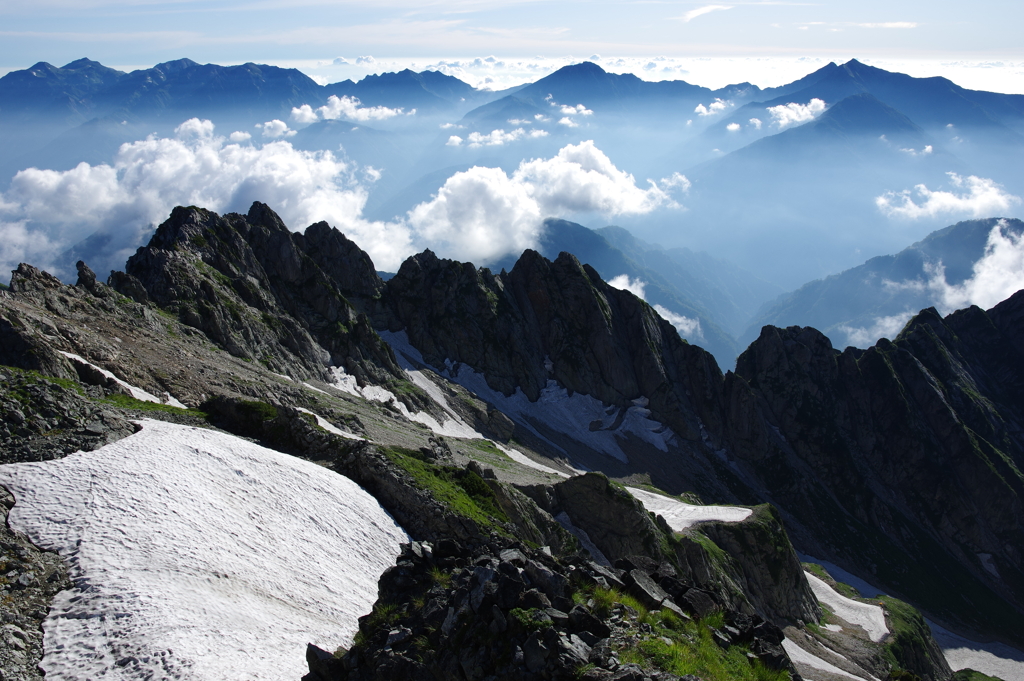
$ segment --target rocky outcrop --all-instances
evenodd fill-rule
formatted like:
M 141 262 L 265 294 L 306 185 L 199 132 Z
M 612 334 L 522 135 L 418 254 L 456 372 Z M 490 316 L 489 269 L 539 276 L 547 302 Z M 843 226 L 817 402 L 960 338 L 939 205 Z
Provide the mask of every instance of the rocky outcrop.
M 76 451 L 90 451 L 134 433 L 136 429 L 118 409 L 89 398 L 85 388 L 73 382 L 49 378 L 3 366 L 0 370 L 0 412 L 3 416 L 0 426 L 0 464 L 28 461 L 40 461 L 59 458 Z M 93 390 L 93 398 L 107 395 L 102 389 Z
M 821 617 L 821 610 L 806 578 L 800 561 L 790 541 L 776 509 L 767 504 L 756 507 L 750 517 L 738 523 L 714 522 L 702 523 L 694 531 L 707 537 L 728 556 L 727 569 L 742 592 L 762 616 L 781 625 L 787 622 L 817 622 Z
M 560 559 L 515 542 L 498 541 L 471 551 L 450 540 L 434 544 L 414 542 L 403 546 L 403 552 L 379 580 L 379 599 L 372 613 L 360 619 L 360 629 L 352 649 L 334 656 L 311 645 L 306 653 L 310 671 L 303 681 L 420 679 L 483 680 L 584 679 L 588 681 L 694 681 L 708 666 L 732 654 L 753 678 L 757 666 L 789 670 L 799 679 L 782 647 L 782 631 L 767 621 L 730 611 L 714 620 L 690 605 L 649 608 L 612 586 L 653 580 L 648 570 L 635 566 L 629 571 L 603 567 L 578 555 Z M 702 636 L 714 641 L 705 651 L 705 660 L 671 656 Z
M 651 593 L 642 585 L 638 587 L 649 599 L 682 598 L 688 590 L 695 589 L 708 595 L 713 602 L 747 614 L 755 613 L 777 624 L 817 621 L 822 615 L 795 552 L 775 510 L 768 506 L 758 507 L 750 518 L 738 523 L 704 523 L 683 533 L 673 533 L 663 519 L 653 516 L 628 491 L 614 485 L 602 474 L 588 472 L 552 486 L 531 486 L 524 489 L 539 505 L 553 515 L 565 514 L 577 531 L 581 531 L 614 566 L 629 570 L 641 565 L 657 576 Z
M 47 615 L 51 601 L 56 594 L 72 587 L 67 567 L 57 553 L 42 550 L 35 546 L 22 534 L 11 530 L 7 524 L 8 513 L 16 501 L 4 487 L 0 487 L 0 600 L 3 604 L 2 618 L 0 618 L 0 670 L 5 680 L 18 681 L 41 681 L 44 677 L 38 665 L 43 656 L 43 622 Z
M 223 216 L 198 208 L 176 208 L 147 244 L 128 260 L 125 274 L 112 273 L 109 283 L 137 301 L 141 297 L 137 283 L 145 290 L 147 298 L 205 334 L 233 355 L 259 362 L 278 373 L 329 380 L 327 366 L 341 366 L 362 385 L 373 384 L 394 388 L 405 380 L 388 345 L 379 338 L 367 318 L 346 299 L 343 290 L 351 291 L 364 303 L 373 299 L 380 282 L 367 257 L 339 233 L 323 224 L 315 225 L 309 239 L 288 229 L 269 207 L 256 201 L 245 216 L 233 213 Z M 408 385 L 398 396 L 417 410 L 430 407 L 430 400 Z M 338 262 L 330 259 L 332 253 L 342 258 Z

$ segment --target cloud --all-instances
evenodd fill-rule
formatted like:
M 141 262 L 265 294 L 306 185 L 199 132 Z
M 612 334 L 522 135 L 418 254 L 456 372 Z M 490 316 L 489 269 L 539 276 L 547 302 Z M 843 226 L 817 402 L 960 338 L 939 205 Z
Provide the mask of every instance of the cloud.
M 446 146 L 459 146 L 463 143 L 463 138 L 457 135 L 453 135 L 449 137 L 447 143 L 446 141 Z
M 238 143 L 243 142 L 250 140 L 252 136 L 250 133 L 242 131 L 235 131 L 230 134 L 229 139 L 232 142 Z
M 501 146 L 515 141 L 524 136 L 524 129 L 518 128 L 506 133 L 503 129 L 493 130 L 487 135 L 477 132 L 470 133 L 468 137 L 469 147 L 476 148 L 483 146 Z
M 328 99 L 327 104 L 318 108 L 315 113 L 324 120 L 332 120 L 343 119 L 362 122 L 372 120 L 383 120 L 395 117 L 403 114 L 404 110 L 400 108 L 394 109 L 382 106 L 368 107 L 362 107 L 361 102 L 358 98 L 346 96 L 340 97 L 332 94 Z M 301 107 L 292 109 L 292 117 L 300 116 L 305 117 L 308 104 Z M 414 109 L 410 115 L 415 113 Z
M 673 325 L 681 337 L 692 340 L 703 339 L 702 331 L 699 319 L 693 319 L 675 313 L 660 305 L 654 305 L 653 309 L 664 319 Z M 639 298 L 646 300 L 645 295 L 646 282 L 639 279 L 632 279 L 626 274 L 619 274 L 606 282 L 611 286 L 617 289 L 629 291 Z
M 639 188 L 633 176 L 620 170 L 590 141 L 564 147 L 553 157 L 524 161 L 511 175 L 500 168 L 475 167 L 450 177 L 431 199 L 418 205 L 405 216 L 389 222 L 367 221 L 362 214 L 368 195 L 365 185 L 381 176 L 375 168 L 360 168 L 328 151 L 309 152 L 295 149 L 284 137 L 260 144 L 234 144 L 214 133 L 213 123 L 192 119 L 180 125 L 174 138 L 150 138 L 122 145 L 111 164 L 92 166 L 85 163 L 66 171 L 27 169 L 15 175 L 8 191 L 0 195 L 0 266 L 11 270 L 20 262 L 30 262 L 60 275 L 73 276 L 73 271 L 55 269 L 62 252 L 94 233 L 112 237 L 106 256 L 113 267 L 123 267 L 124 260 L 141 245 L 175 205 L 199 205 L 218 212 L 246 211 L 254 200 L 266 202 L 295 230 L 323 219 L 340 229 L 367 251 L 378 268 L 394 272 L 407 256 L 428 247 L 447 257 L 455 257 L 482 265 L 537 245 L 546 217 L 567 217 L 574 213 L 643 214 L 661 207 L 677 206 L 671 194 L 687 186 L 681 174 Z
M 572 119 L 568 117 L 562 117 L 558 122 L 558 124 L 573 128 L 575 127 L 579 127 L 578 123 Z
M 881 338 L 895 338 L 914 314 L 912 311 L 908 310 L 892 316 L 881 316 L 874 319 L 870 326 L 862 327 L 855 327 L 847 325 L 840 326 L 839 330 L 847 335 L 847 344 L 855 347 L 864 348 L 872 346 Z
M 60 253 L 94 233 L 111 235 L 110 258 L 121 264 L 176 205 L 199 205 L 218 212 L 246 211 L 254 199 L 266 202 L 281 214 L 286 224 L 302 227 L 324 219 L 350 234 L 379 264 L 396 263 L 411 251 L 411 235 L 407 226 L 400 224 L 370 223 L 360 218 L 367 194 L 355 179 L 353 166 L 328 152 L 297 151 L 287 141 L 275 140 L 261 146 L 229 144 L 224 137 L 214 136 L 211 122 L 191 119 L 178 127 L 174 138 L 149 138 L 121 146 L 112 163 L 93 166 L 83 162 L 69 171 L 25 169 L 15 175 L 8 190 L 0 198 L 0 269 L 13 269 L 21 260 L 52 269 Z
M 453 257 L 484 264 L 536 245 L 543 231 L 543 218 L 562 217 L 577 213 L 602 213 L 606 215 L 643 214 L 662 206 L 677 206 L 667 191 L 652 181 L 647 189 L 637 187 L 633 176 L 620 170 L 590 140 L 576 145 L 567 145 L 552 158 L 523 161 L 511 175 L 499 168 L 474 167 L 449 178 L 432 199 L 417 206 L 408 213 L 407 221 L 420 242 Z M 667 184 L 677 187 L 679 180 L 672 177 Z
M 739 131 L 741 129 L 741 125 L 737 123 L 733 122 L 734 123 L 729 123 L 726 127 L 728 131 L 733 132 Z
M 915 157 L 918 156 L 924 156 L 929 155 L 933 153 L 933 145 L 926 145 L 920 152 L 912 148 L 900 148 L 899 151 Z
M 628 290 L 640 299 L 645 299 L 645 289 L 646 283 L 639 279 L 633 280 L 626 274 L 620 274 L 608 280 L 607 283 L 614 288 L 621 290 Z
M 291 119 L 295 122 L 301 125 L 308 125 L 318 121 L 319 117 L 309 104 L 304 104 L 299 107 L 293 107 L 291 111 Z
M 999 220 L 989 233 L 984 254 L 973 266 L 971 277 L 958 285 L 951 285 L 946 281 L 944 267 L 940 262 L 925 269 L 930 275 L 927 285 L 934 295 L 935 304 L 945 313 L 973 305 L 988 309 L 1024 288 L 1024 235 L 1018 235 L 1009 230 L 1005 220 Z
M 919 24 L 916 22 L 884 22 L 880 23 L 860 23 L 854 25 L 865 28 L 901 29 L 909 29 L 916 28 Z
M 262 128 L 262 135 L 267 138 L 274 139 L 285 137 L 290 137 L 295 135 L 296 131 L 290 129 L 286 123 L 278 119 L 272 120 L 256 126 Z M 212 122 L 209 129 L 212 135 Z M 204 122 L 209 123 L 209 121 Z
M 727 108 L 732 106 L 731 102 L 716 98 L 710 105 L 698 104 L 694 111 L 696 113 L 701 116 L 705 116 L 714 115 L 722 112 Z
M 773 119 L 773 124 L 782 129 L 790 126 L 807 122 L 812 120 L 826 109 L 825 101 L 814 97 L 808 104 L 791 103 L 770 107 L 767 110 Z
M 549 135 L 547 131 L 539 129 L 533 130 L 527 135 L 531 138 L 536 138 L 545 137 Z
M 700 320 L 695 318 L 689 318 L 675 313 L 660 305 L 654 305 L 653 307 L 660 316 L 671 323 L 676 329 L 680 336 L 689 340 L 699 340 L 703 339 L 703 335 Z
M 593 114 L 593 111 L 588 109 L 583 105 L 579 104 L 574 107 L 566 105 L 558 105 L 551 103 L 560 108 L 560 113 L 564 115 L 581 115 L 588 116 Z
M 989 309 L 1024 288 L 1024 234 L 1017 235 L 1009 229 L 1006 220 L 999 220 L 990 231 L 983 256 L 974 263 L 971 276 L 959 284 L 950 284 L 946 279 L 943 262 L 924 264 L 925 277 L 898 282 L 883 281 L 884 290 L 891 293 L 909 292 L 916 295 L 925 294 L 930 303 L 943 314 L 974 305 Z M 849 344 L 859 347 L 867 347 L 882 337 L 895 337 L 913 314 L 909 309 L 897 315 L 876 318 L 869 327 L 841 326 L 840 330 L 847 334 Z
M 373 56 L 366 55 L 368 56 L 358 56 L 355 61 L 356 64 L 374 64 L 377 62 Z
M 447 122 L 449 123 L 444 123 L 440 125 L 441 130 L 442 129 L 451 129 L 462 128 L 463 126 L 453 123 Z
M 756 130 L 760 130 L 762 126 L 762 121 L 756 117 L 749 119 L 749 123 L 754 126 Z
M 684 22 L 689 22 L 698 17 L 712 12 L 728 10 L 732 8 L 732 6 L 720 5 L 706 5 L 687 12 L 681 17 Z
M 910 219 L 918 219 L 924 217 L 934 217 L 941 214 L 969 214 L 975 217 L 1004 213 L 1022 201 L 1019 197 L 1008 193 L 998 184 L 991 179 L 972 176 L 963 177 L 953 172 L 949 172 L 950 181 L 955 188 L 967 190 L 956 194 L 952 191 L 931 191 L 923 184 L 915 185 L 915 191 L 920 200 L 916 203 L 910 190 L 904 190 L 900 192 L 888 192 L 874 199 L 877 207 L 888 216 Z

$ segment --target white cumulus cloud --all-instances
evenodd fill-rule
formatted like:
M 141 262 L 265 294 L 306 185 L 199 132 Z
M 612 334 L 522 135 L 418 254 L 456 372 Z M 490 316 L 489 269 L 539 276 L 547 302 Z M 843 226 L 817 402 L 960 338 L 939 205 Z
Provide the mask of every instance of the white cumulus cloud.
M 936 305 L 945 313 L 972 305 L 987 309 L 1004 300 L 1024 287 L 1024 235 L 1017 235 L 1007 229 L 1006 222 L 1001 220 L 990 231 L 983 257 L 973 265 L 972 276 L 960 284 L 952 285 L 946 281 L 944 269 L 941 262 L 929 268 L 928 288 L 934 292 Z
M 250 133 L 242 131 L 234 131 L 229 136 L 229 140 L 232 142 L 239 143 L 251 140 L 252 136 Z
M 485 146 L 500 146 L 511 143 L 523 137 L 525 133 L 521 127 L 508 132 L 502 129 L 492 130 L 489 134 L 484 134 L 477 132 L 470 133 L 467 139 L 469 147 L 474 148 Z
M 446 146 L 460 146 L 464 140 L 463 138 L 457 135 L 451 135 L 446 143 Z
M 1024 288 L 1024 234 L 1019 235 L 1009 230 L 1005 220 L 999 220 L 990 231 L 983 256 L 973 264 L 971 276 L 958 284 L 950 284 L 947 280 L 942 262 L 924 264 L 926 277 L 899 282 L 882 281 L 886 290 L 892 292 L 907 291 L 916 294 L 926 293 L 930 302 L 943 314 L 974 305 L 989 309 Z M 859 347 L 867 347 L 882 337 L 894 338 L 913 315 L 909 309 L 900 314 L 876 318 L 870 326 L 864 327 L 843 326 L 839 329 L 847 334 L 849 344 Z
M 912 311 L 908 310 L 892 316 L 882 316 L 875 318 L 869 326 L 861 327 L 855 327 L 847 325 L 841 325 L 838 329 L 847 335 L 847 344 L 855 347 L 864 348 L 872 346 L 881 338 L 895 338 L 913 315 Z
M 698 104 L 694 111 L 696 113 L 700 116 L 708 116 L 718 114 L 732 106 L 731 102 L 717 98 L 707 106 L 703 104 Z
M 580 125 L 575 121 L 568 117 L 562 117 L 558 122 L 558 124 L 566 126 L 572 128 L 578 127 Z
M 295 135 L 296 131 L 289 128 L 286 123 L 278 119 L 271 120 L 262 124 L 258 124 L 257 127 L 262 127 L 262 136 L 272 139 L 276 139 L 284 137 L 290 137 Z M 211 127 L 210 134 L 212 134 L 212 122 Z M 209 123 L 209 121 L 204 122 Z
M 499 168 L 475 167 L 451 176 L 431 200 L 412 208 L 407 219 L 415 234 L 427 245 L 453 257 L 483 264 L 536 245 L 543 230 L 543 218 L 562 217 L 577 213 L 602 213 L 606 215 L 643 214 L 660 207 L 677 205 L 667 191 L 652 181 L 647 189 L 638 188 L 633 176 L 620 170 L 589 140 L 576 145 L 568 145 L 551 158 L 525 161 L 510 175 Z
M 621 290 L 628 290 L 640 299 L 645 299 L 645 289 L 646 283 L 639 279 L 632 280 L 627 274 L 620 274 L 608 280 L 607 283 L 614 288 Z
M 749 119 L 749 123 L 753 126 L 756 128 L 754 129 L 760 130 L 762 126 L 762 121 L 756 117 L 754 118 Z
M 805 123 L 812 120 L 826 109 L 826 105 L 824 101 L 818 98 L 813 98 L 807 104 L 791 103 L 770 107 L 767 110 L 773 119 L 773 124 L 782 129 L 795 125 Z
M 916 201 L 910 189 L 899 192 L 888 192 L 876 198 L 875 202 L 878 208 L 889 217 L 916 219 L 944 214 L 964 214 L 977 217 L 1008 212 L 1011 207 L 1020 203 L 1020 198 L 1007 192 L 992 179 L 970 176 L 964 177 L 949 171 L 950 181 L 954 188 L 962 191 L 951 191 L 931 190 L 924 184 L 915 185 Z
M 729 123 L 726 127 L 728 131 L 733 132 L 739 131 L 741 129 L 741 125 L 737 123 L 733 122 L 734 123 Z
M 371 222 L 361 216 L 368 196 L 364 185 L 381 177 L 378 169 L 358 167 L 328 151 L 309 152 L 295 149 L 285 138 L 256 144 L 234 144 L 215 134 L 211 122 L 193 119 L 180 125 L 174 138 L 152 137 L 122 146 L 111 163 L 93 166 L 83 163 L 68 171 L 29 169 L 19 172 L 0 198 L 0 268 L 13 269 L 21 261 L 52 269 L 62 252 L 94 233 L 111 235 L 110 257 L 124 262 L 176 205 L 198 205 L 217 212 L 246 211 L 254 200 L 266 202 L 295 230 L 323 219 L 344 232 L 370 254 L 378 268 L 394 272 L 406 257 L 428 247 L 443 255 L 483 264 L 537 245 L 546 217 L 567 217 L 573 213 L 640 214 L 677 205 L 670 195 L 688 184 L 680 174 L 639 188 L 631 175 L 620 170 L 591 141 L 566 146 L 552 158 L 524 161 L 511 175 L 499 168 L 475 167 L 450 177 L 432 198 L 413 208 L 407 215 L 389 222 Z
M 402 115 L 404 110 L 400 108 L 395 109 L 382 106 L 368 107 L 362 107 L 359 98 L 344 96 L 340 98 L 332 94 L 328 99 L 327 104 L 317 109 L 319 116 L 325 120 L 336 120 L 342 118 L 355 121 L 383 120 Z M 296 108 L 292 110 L 294 116 Z

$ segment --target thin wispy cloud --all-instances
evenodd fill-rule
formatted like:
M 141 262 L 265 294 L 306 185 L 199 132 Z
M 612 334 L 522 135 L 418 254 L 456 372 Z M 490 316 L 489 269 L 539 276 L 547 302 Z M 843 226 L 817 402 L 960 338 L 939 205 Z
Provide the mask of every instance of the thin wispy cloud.
M 865 28 L 899 29 L 909 29 L 916 28 L 919 24 L 916 22 L 883 22 L 879 23 L 859 23 L 854 26 Z
M 688 11 L 680 17 L 683 21 L 687 23 L 700 16 L 717 11 L 722 11 L 732 9 L 732 6 L 722 5 L 708 5 Z

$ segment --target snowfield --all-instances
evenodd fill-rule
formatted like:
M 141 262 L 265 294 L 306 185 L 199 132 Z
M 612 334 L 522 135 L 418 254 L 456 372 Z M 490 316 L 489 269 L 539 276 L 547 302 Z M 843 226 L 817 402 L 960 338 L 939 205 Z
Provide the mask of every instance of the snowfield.
M 703 521 L 715 521 L 738 522 L 744 520 L 752 513 L 751 509 L 739 507 L 723 506 L 704 506 L 688 504 L 681 501 L 634 487 L 628 487 L 629 492 L 640 501 L 648 511 L 663 516 L 670 527 L 675 531 L 681 531 Z
M 0 482 L 17 496 L 8 522 L 43 547 L 58 551 L 70 565 L 75 587 L 58 595 L 45 622 L 43 667 L 48 679 L 189 679 L 202 680 L 297 679 L 305 673 L 305 644 L 310 641 L 328 650 L 351 643 L 358 617 L 369 612 L 377 596 L 377 577 L 391 565 L 407 535 L 370 495 L 353 482 L 326 469 L 222 433 L 144 419 L 141 432 L 93 452 L 73 454 L 61 460 L 0 466 Z

